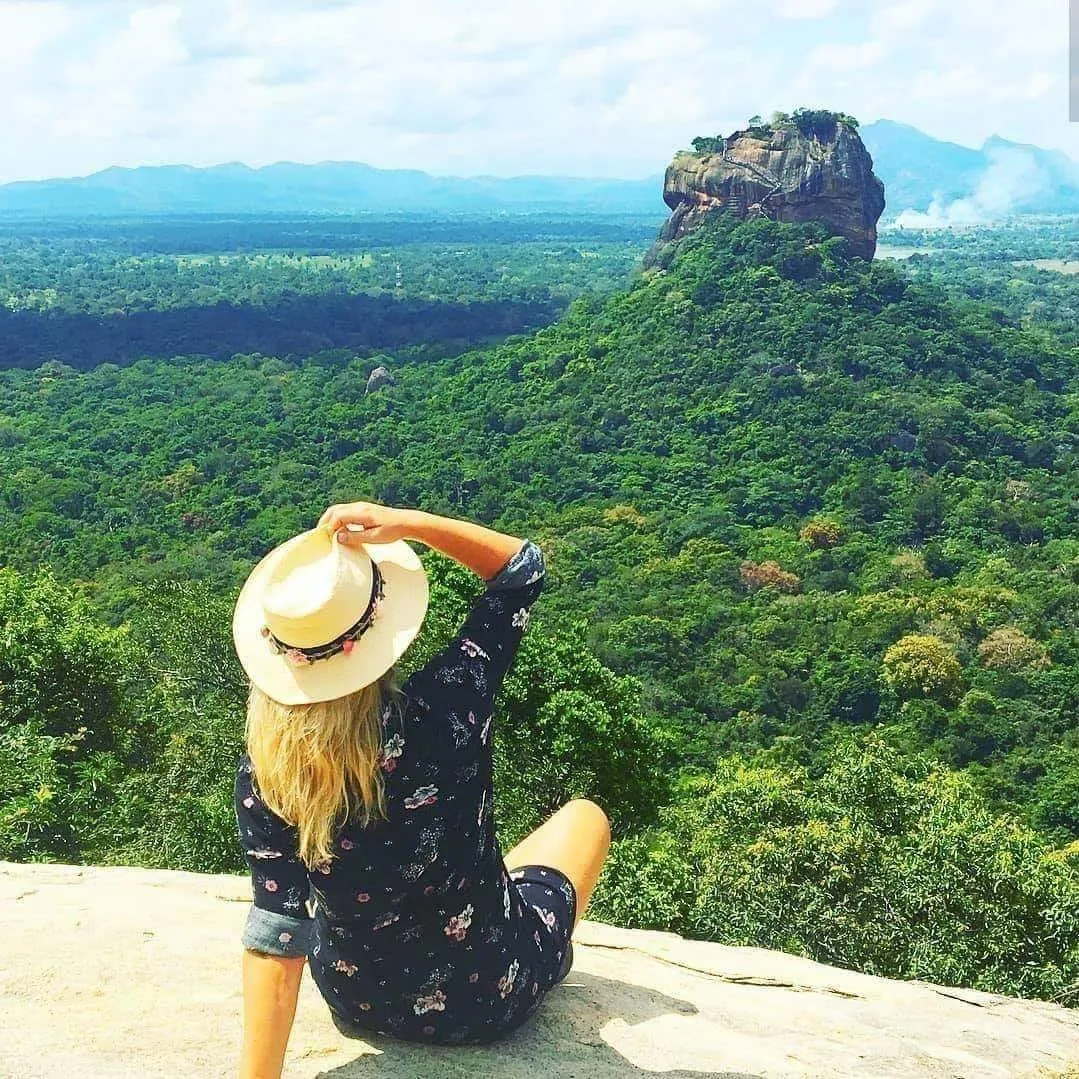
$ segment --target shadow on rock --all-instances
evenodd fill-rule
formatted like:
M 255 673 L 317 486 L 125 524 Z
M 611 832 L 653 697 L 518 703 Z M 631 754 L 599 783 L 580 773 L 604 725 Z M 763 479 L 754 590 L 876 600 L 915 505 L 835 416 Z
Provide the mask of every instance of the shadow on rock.
M 651 1021 L 698 1015 L 695 1004 L 635 985 L 585 973 L 571 973 L 522 1027 L 504 1040 L 485 1046 L 426 1046 L 374 1035 L 363 1039 L 377 1051 L 320 1074 L 318 1079 L 367 1079 L 374 1076 L 423 1076 L 488 1077 L 496 1074 L 506 1079 L 579 1079 L 613 1079 L 617 1077 L 661 1074 L 671 1079 L 761 1079 L 753 1073 L 667 1069 L 663 1064 L 670 1059 L 674 1039 L 669 1024 L 649 1035 L 633 1034 L 632 1028 Z M 643 1047 L 627 1056 L 607 1039 Z M 684 1046 L 691 1035 L 687 1026 L 677 1044 Z M 647 1059 L 647 1065 L 631 1058 Z

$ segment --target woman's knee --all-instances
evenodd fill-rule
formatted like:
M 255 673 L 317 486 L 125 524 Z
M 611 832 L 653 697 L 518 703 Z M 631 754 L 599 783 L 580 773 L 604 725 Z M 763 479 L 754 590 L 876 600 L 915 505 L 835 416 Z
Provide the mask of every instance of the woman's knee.
M 578 798 L 565 803 L 560 812 L 570 814 L 578 821 L 585 822 L 592 828 L 605 836 L 609 842 L 611 832 L 609 816 L 599 805 L 590 799 Z

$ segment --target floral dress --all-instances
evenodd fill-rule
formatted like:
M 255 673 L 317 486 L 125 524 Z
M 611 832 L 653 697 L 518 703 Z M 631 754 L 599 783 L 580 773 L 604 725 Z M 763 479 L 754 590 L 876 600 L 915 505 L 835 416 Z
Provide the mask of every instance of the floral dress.
M 508 874 L 495 832 L 492 793 L 492 705 L 529 621 L 529 609 L 543 588 L 544 566 L 539 548 L 527 540 L 476 602 L 456 639 L 404 684 L 403 707 L 384 709 L 381 759 L 388 816 L 365 827 L 347 821 L 335 839 L 336 858 L 310 872 L 298 858 L 296 832 L 262 804 L 247 755 L 240 758 L 235 791 L 239 833 L 252 875 L 253 899 L 242 943 L 253 950 L 284 956 L 308 955 L 311 973 L 341 1032 L 358 1036 L 372 1030 L 409 1040 L 454 1044 L 493 1041 L 521 1023 L 569 970 L 576 899 L 571 881 L 552 867 L 528 866 Z

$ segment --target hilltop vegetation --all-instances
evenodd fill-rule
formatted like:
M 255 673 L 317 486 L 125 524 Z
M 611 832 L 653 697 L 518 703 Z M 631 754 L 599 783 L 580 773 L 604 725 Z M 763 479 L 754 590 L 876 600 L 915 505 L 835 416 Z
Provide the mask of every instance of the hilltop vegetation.
M 756 138 L 767 139 L 775 132 L 785 127 L 796 129 L 804 135 L 826 141 L 834 137 L 837 125 L 841 124 L 855 131 L 860 127 L 857 119 L 844 113 L 818 109 L 800 108 L 791 113 L 780 111 L 773 112 L 769 120 L 765 121 L 758 115 L 750 118 L 744 133 Z M 721 152 L 726 147 L 727 137 L 717 135 L 692 139 L 693 152 L 701 155 Z M 735 132 L 731 139 L 742 132 Z
M 620 837 L 596 910 L 620 922 L 793 950 L 883 973 L 1069 998 L 1079 969 L 1079 741 L 1072 728 L 1079 698 L 1076 343 L 997 306 L 967 301 L 896 266 L 848 258 L 846 244 L 815 227 L 719 218 L 679 244 L 623 292 L 577 298 L 557 323 L 460 356 L 404 350 L 389 357 L 397 384 L 365 396 L 366 375 L 381 356 L 341 349 L 144 360 L 79 373 L 61 363 L 0 373 L 0 533 L 8 569 L 0 583 L 8 645 L 0 664 L 0 856 L 139 860 L 187 868 L 235 867 L 227 782 L 241 732 L 242 689 L 226 637 L 229 601 L 255 556 L 316 518 L 327 502 L 359 497 L 465 515 L 533 536 L 547 551 L 552 585 L 502 707 L 503 837 L 510 841 L 568 794 L 597 795 L 613 812 Z M 428 643 L 458 618 L 470 584 L 434 558 L 436 589 Z M 45 563 L 82 582 L 82 600 L 34 572 Z

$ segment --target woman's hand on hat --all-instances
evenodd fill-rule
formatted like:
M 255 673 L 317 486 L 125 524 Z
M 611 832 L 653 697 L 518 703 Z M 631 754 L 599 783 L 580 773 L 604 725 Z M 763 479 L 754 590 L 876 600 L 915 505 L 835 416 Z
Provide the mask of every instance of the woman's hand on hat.
M 366 502 L 332 505 L 323 514 L 317 527 L 325 529 L 339 541 L 347 545 L 391 543 L 409 536 L 409 511 Z

